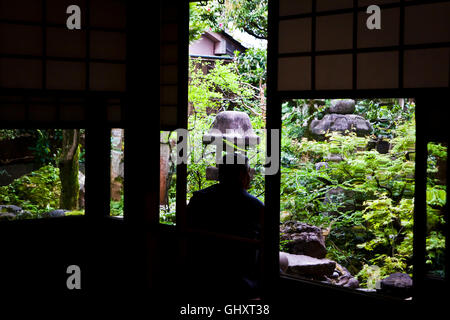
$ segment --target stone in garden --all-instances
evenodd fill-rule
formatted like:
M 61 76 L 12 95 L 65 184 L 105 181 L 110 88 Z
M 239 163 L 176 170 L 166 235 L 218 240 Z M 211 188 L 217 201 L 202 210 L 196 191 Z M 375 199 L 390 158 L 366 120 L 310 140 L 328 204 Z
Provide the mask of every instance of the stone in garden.
M 327 252 L 323 233 L 321 228 L 304 223 L 293 221 L 288 221 L 280 226 L 281 239 L 290 241 L 286 245 L 288 252 L 294 254 L 305 255 L 319 259 L 324 258 Z
M 384 293 L 389 294 L 400 297 L 410 297 L 413 283 L 412 278 L 408 274 L 402 273 L 393 273 L 386 278 L 380 281 L 380 287 L 379 291 Z
M 376 150 L 381 154 L 387 154 L 389 151 L 390 147 L 390 143 L 388 141 L 382 140 L 378 140 L 376 144 Z
M 17 214 L 21 212 L 22 210 L 22 208 L 18 206 L 14 205 L 0 205 L 0 212 L 3 213 L 8 213 Z
M 85 208 L 85 176 L 80 170 L 78 173 L 79 192 L 78 204 L 80 209 Z
M 286 273 L 293 275 L 309 276 L 315 278 L 321 278 L 325 276 L 332 276 L 334 272 L 336 264 L 334 261 L 327 259 L 319 259 L 304 255 L 300 255 L 285 253 L 283 253 L 288 261 L 288 266 L 286 270 Z
M 166 193 L 169 187 L 168 182 L 170 167 L 170 147 L 168 143 L 163 143 L 161 140 L 160 145 L 160 196 L 159 205 L 167 205 L 167 199 L 168 197 Z M 164 134 L 168 137 L 168 133 Z M 120 192 L 119 194 L 119 200 L 120 198 Z
M 282 272 L 286 272 L 288 268 L 289 264 L 289 259 L 288 261 L 287 253 L 281 252 L 279 254 L 279 259 L 280 269 Z
M 332 280 L 331 281 L 332 284 L 348 288 L 352 288 L 354 289 L 359 287 L 359 281 L 354 277 L 351 274 L 346 268 L 337 263 L 336 262 L 336 267 L 335 271 L 338 275 L 338 277 Z
M 51 210 L 53 211 L 43 213 L 43 217 L 47 217 L 49 218 L 56 217 L 60 217 L 65 216 L 65 212 L 68 212 L 68 210 L 62 209 L 59 209 L 55 210 Z
M 8 212 L 4 212 L 0 213 L 0 221 L 14 220 L 16 218 L 16 214 L 15 214 Z
M 344 99 L 342 100 L 331 100 L 331 104 L 328 110 L 328 113 L 345 114 L 350 114 L 354 113 L 355 109 L 355 101 L 351 99 Z
M 367 135 L 371 133 L 372 129 L 371 123 L 361 116 L 352 114 L 337 114 L 334 113 L 330 114 L 326 114 L 321 120 L 315 119 L 310 123 L 309 131 L 310 131 L 312 135 L 318 138 L 323 138 L 327 132 L 339 132 L 343 133 L 346 131 L 355 132 L 359 136 L 363 136 Z
M 343 156 L 339 154 L 329 154 L 329 155 L 325 157 L 325 160 L 329 162 L 340 162 L 344 160 Z
M 326 204 L 333 203 L 337 204 L 340 211 L 344 212 L 354 210 L 356 209 L 355 196 L 355 191 L 345 189 L 341 187 L 336 187 L 328 190 L 325 194 L 323 203 Z M 337 212 L 329 212 L 329 214 L 337 214 Z
M 325 168 L 325 169 L 329 167 L 327 162 L 319 162 L 315 164 L 315 168 L 318 172 L 319 171 L 323 168 Z
M 207 144 L 211 143 L 217 139 L 224 139 L 238 145 L 241 144 L 242 147 L 245 142 L 245 146 L 254 146 L 260 143 L 260 137 L 255 134 L 252 127 L 249 116 L 245 112 L 237 111 L 222 111 L 224 112 L 219 112 L 215 118 L 211 128 L 203 137 L 203 143 Z

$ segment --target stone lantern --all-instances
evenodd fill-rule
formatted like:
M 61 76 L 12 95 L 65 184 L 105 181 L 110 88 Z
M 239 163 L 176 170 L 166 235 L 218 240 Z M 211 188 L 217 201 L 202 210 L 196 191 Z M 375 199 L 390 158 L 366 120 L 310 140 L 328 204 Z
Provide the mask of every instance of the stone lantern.
M 218 154 L 221 150 L 230 151 L 230 145 L 234 145 L 232 151 L 240 151 L 246 153 L 249 148 L 254 147 L 260 143 L 260 137 L 254 133 L 249 117 L 245 112 L 237 111 L 225 111 L 218 113 L 210 129 L 203 137 L 203 144 L 207 145 L 212 144 L 217 145 L 216 154 L 216 159 L 221 158 L 221 154 Z M 218 180 L 218 168 L 217 167 L 208 167 L 206 170 L 206 178 L 209 180 Z

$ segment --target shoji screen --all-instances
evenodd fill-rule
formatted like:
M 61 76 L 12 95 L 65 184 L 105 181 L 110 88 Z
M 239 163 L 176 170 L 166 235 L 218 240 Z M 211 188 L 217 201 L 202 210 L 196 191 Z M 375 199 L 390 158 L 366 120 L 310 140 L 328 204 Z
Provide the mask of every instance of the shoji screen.
M 3 97 L 1 104 L 2 120 L 7 118 L 41 121 L 44 116 L 46 121 L 62 120 L 66 119 L 72 121 L 84 119 L 85 113 L 82 101 L 75 99 L 60 100 L 55 97 L 64 91 L 66 97 L 72 94 L 79 97 L 81 93 L 97 92 L 109 97 L 122 95 L 126 89 L 126 6 L 124 0 L 0 0 L 0 87 L 6 92 L 12 92 L 21 98 Z M 66 22 L 72 13 L 65 12 L 70 5 L 76 5 L 80 8 L 81 28 L 73 30 L 67 29 Z M 117 122 L 121 115 L 121 104 L 116 101 L 106 102 L 108 118 Z M 27 98 L 34 90 L 39 91 L 41 96 L 44 91 L 55 98 L 49 99 Z M 47 112 L 41 112 L 44 108 Z
M 188 67 L 180 62 L 180 46 L 182 46 L 180 34 L 180 23 L 182 23 L 180 5 L 180 1 L 160 1 L 160 123 L 162 129 L 175 128 L 178 123 L 177 119 L 181 110 L 177 110 L 179 103 L 179 84 L 180 68 Z M 186 26 L 185 32 L 188 31 Z
M 336 1 L 332 0 L 280 0 L 278 10 L 278 91 L 363 90 L 381 89 L 438 88 L 449 86 L 450 25 L 450 1 L 364 0 L 355 1 L 347 0 Z M 368 5 L 378 5 L 381 10 L 381 29 L 370 30 L 366 25 L 367 20 L 371 14 L 366 12 Z

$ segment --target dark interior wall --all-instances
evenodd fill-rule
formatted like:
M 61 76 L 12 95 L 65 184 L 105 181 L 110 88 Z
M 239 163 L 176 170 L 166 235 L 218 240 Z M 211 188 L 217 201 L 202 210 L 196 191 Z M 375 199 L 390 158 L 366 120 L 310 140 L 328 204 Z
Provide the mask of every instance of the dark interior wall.
M 73 218 L 51 218 L 44 221 L 27 221 L 2 223 L 0 227 L 0 243 L 2 243 L 2 256 L 0 268 L 2 287 L 2 294 L 25 296 L 31 295 L 36 298 L 78 295 L 82 295 L 94 297 L 94 294 L 111 292 L 117 289 L 117 294 L 128 285 L 132 284 L 131 278 L 133 267 L 136 263 L 133 259 L 133 252 L 130 245 L 132 238 L 131 233 L 125 230 L 123 226 L 111 221 L 104 223 L 89 222 L 85 219 Z M 71 265 L 78 265 L 81 270 L 81 292 L 71 291 L 66 287 L 67 269 Z

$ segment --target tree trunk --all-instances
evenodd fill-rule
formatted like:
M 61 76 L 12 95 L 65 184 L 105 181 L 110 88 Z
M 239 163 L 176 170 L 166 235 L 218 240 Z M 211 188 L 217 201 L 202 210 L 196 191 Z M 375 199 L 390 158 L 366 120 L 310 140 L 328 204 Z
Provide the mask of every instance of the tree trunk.
M 78 129 L 68 129 L 63 131 L 61 154 L 59 164 L 61 186 L 60 207 L 61 209 L 74 210 L 78 209 L 79 184 L 78 177 L 79 165 L 78 161 L 80 148 L 79 147 L 80 133 Z

